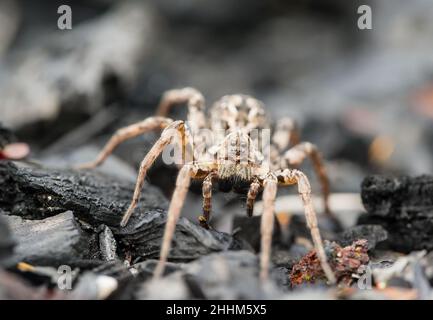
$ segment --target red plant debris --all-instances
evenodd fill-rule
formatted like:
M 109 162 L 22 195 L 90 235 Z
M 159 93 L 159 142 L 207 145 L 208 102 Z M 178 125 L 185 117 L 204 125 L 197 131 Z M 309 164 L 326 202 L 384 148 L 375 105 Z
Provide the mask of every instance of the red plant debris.
M 359 268 L 364 265 L 367 265 L 369 261 L 369 257 L 367 253 L 367 240 L 362 239 L 356 241 L 349 246 L 343 247 L 334 242 L 325 242 L 325 251 L 326 251 L 329 263 L 334 272 L 339 284 L 351 285 L 355 279 L 352 275 L 359 273 Z M 290 276 L 290 282 L 292 286 L 300 285 L 306 283 L 314 283 L 319 280 L 322 281 L 326 281 L 325 275 L 321 267 L 320 262 L 316 254 L 315 250 L 312 250 L 293 266 Z

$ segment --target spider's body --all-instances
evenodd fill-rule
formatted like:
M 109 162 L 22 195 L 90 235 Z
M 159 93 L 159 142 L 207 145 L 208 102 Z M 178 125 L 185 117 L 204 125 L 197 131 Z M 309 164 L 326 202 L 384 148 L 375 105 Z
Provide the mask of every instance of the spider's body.
M 223 97 L 213 105 L 210 111 L 210 122 L 207 126 L 213 134 L 213 140 L 211 145 L 206 144 L 207 153 L 197 156 L 198 159 L 209 159 L 217 169 L 219 190 L 227 192 L 233 191 L 242 193 L 247 190 L 254 179 L 267 173 L 267 169 L 263 170 L 264 160 L 265 156 L 257 149 L 261 142 L 257 135 L 252 135 L 252 132 L 257 133 L 264 129 L 269 129 L 268 120 L 262 103 L 252 97 L 245 95 L 229 95 Z M 198 140 L 200 144 L 203 139 L 199 136 Z
M 304 203 L 307 224 L 311 231 L 311 236 L 324 271 L 330 281 L 334 283 L 335 277 L 327 262 L 310 196 L 311 190 L 307 177 L 300 171 L 292 168 L 300 164 L 307 157 L 311 158 L 322 184 L 325 206 L 328 212 L 328 182 L 320 156 L 315 146 L 310 143 L 299 143 L 299 136 L 293 121 L 287 118 L 280 119 L 277 123 L 271 137 L 269 121 L 261 102 L 247 95 L 228 95 L 223 97 L 211 108 L 209 118 L 205 113 L 205 103 L 202 94 L 193 88 L 166 91 L 158 108 L 157 115 L 119 130 L 107 144 L 96 160 L 81 167 L 92 168 L 102 163 L 118 144 L 128 139 L 152 130 L 163 129 L 161 136 L 142 161 L 132 201 L 120 224 L 125 225 L 137 204 L 147 171 L 166 146 L 171 143 L 177 143 L 182 151 L 182 161 L 179 165 L 180 170 L 168 212 L 168 217 L 161 250 L 159 263 L 155 271 L 155 276 L 161 276 L 169 253 L 175 226 L 192 179 L 202 180 L 203 204 L 203 214 L 199 219 L 201 225 L 207 229 L 210 221 L 212 189 L 213 183 L 217 182 L 221 191 L 247 192 L 247 214 L 252 215 L 254 202 L 259 192 L 263 191 L 264 211 L 262 217 L 261 229 L 262 239 L 260 264 L 262 281 L 268 277 L 272 233 L 274 221 L 274 203 L 278 185 L 283 186 L 297 184 L 300 195 Z M 166 117 L 173 105 L 185 103 L 188 107 L 188 121 L 174 121 Z
M 215 162 L 217 167 L 218 177 L 222 180 L 229 180 L 245 182 L 250 182 L 253 177 L 258 175 L 262 164 L 262 155 L 254 147 L 252 139 L 248 136 L 248 132 L 246 133 L 239 131 L 231 133 L 226 137 L 216 150 L 217 154 Z

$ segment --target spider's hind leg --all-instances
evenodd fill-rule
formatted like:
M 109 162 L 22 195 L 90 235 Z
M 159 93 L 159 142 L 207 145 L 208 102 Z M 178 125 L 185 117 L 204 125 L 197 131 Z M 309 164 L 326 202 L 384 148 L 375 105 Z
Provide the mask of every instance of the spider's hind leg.
M 275 200 L 277 192 L 277 179 L 275 175 L 271 174 L 263 181 L 264 187 L 263 196 L 264 210 L 261 219 L 261 238 L 260 271 L 260 281 L 266 281 L 268 277 L 269 273 L 269 267 L 271 256 L 272 235 L 273 231 L 274 223 L 274 214 Z
M 305 174 L 298 170 L 292 170 L 286 169 L 278 173 L 277 172 L 278 181 L 284 185 L 290 185 L 297 184 L 299 193 L 303 202 L 305 215 L 308 228 L 310 229 L 311 237 L 313 241 L 317 256 L 320 260 L 321 266 L 328 280 L 332 284 L 336 282 L 335 276 L 327 260 L 327 257 L 323 245 L 318 225 L 317 218 L 311 198 L 311 187 L 308 179 Z
M 282 168 L 288 168 L 291 166 L 300 166 L 307 157 L 311 158 L 315 171 L 319 179 L 321 185 L 324 205 L 324 210 L 327 215 L 333 217 L 331 210 L 329 206 L 329 199 L 330 191 L 328 175 L 327 175 L 325 167 L 323 163 L 322 157 L 316 146 L 313 144 L 308 142 L 304 142 L 297 145 L 290 149 L 284 154 L 281 165 Z

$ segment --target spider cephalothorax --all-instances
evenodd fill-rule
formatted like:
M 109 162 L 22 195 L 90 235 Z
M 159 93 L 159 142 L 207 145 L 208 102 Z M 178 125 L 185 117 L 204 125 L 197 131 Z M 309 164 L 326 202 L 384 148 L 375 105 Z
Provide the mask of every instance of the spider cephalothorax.
M 262 190 L 264 207 L 261 224 L 261 236 L 260 276 L 263 281 L 268 277 L 271 243 L 274 221 L 274 204 L 278 186 L 296 185 L 304 204 L 307 224 L 311 231 L 311 236 L 323 269 L 330 282 L 335 282 L 335 277 L 327 261 L 317 223 L 317 219 L 311 200 L 311 189 L 308 178 L 301 171 L 292 168 L 301 164 L 305 158 L 310 157 L 321 182 L 325 205 L 325 210 L 329 213 L 328 200 L 329 189 L 327 178 L 318 149 L 311 143 L 299 143 L 299 135 L 293 121 L 288 118 L 281 119 L 277 122 L 271 136 L 269 122 L 262 103 L 251 96 L 243 95 L 226 95 L 215 103 L 210 111 L 210 119 L 206 118 L 204 98 L 200 92 L 192 88 L 169 90 L 164 94 L 155 116 L 121 129 L 108 142 L 95 161 L 81 166 L 81 168 L 94 168 L 102 163 L 118 144 L 128 139 L 153 130 L 163 129 L 160 137 L 142 161 L 131 203 L 121 222 L 122 227 L 126 225 L 137 204 L 147 171 L 166 146 L 172 143 L 177 144 L 182 153 L 176 185 L 168 211 L 168 217 L 163 239 L 159 262 L 154 272 L 155 277 L 161 276 L 168 256 L 176 224 L 192 179 L 202 180 L 203 206 L 203 215 L 199 217 L 200 224 L 205 228 L 209 227 L 211 208 L 212 186 L 217 182 L 223 191 L 237 190 L 247 188 L 247 214 L 251 216 L 256 197 Z M 171 106 L 187 103 L 188 109 L 188 118 L 186 122 L 167 118 Z

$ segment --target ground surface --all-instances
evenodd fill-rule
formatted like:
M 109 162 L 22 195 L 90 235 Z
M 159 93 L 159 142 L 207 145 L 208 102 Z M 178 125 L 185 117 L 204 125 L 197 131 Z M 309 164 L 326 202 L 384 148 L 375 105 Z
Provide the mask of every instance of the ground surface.
M 373 8 L 373 30 L 357 30 L 357 2 L 338 0 L 322 1 L 245 1 L 164 1 L 78 1 L 73 7 L 73 30 L 61 31 L 57 28 L 56 2 L 0 1 L 0 233 L 0 298 L 119 298 L 123 299 L 174 298 L 364 298 L 368 299 L 431 298 L 433 237 L 432 177 L 433 163 L 433 86 L 432 3 L 421 0 L 408 2 L 401 0 L 361 1 Z M 70 166 L 92 159 L 116 129 L 153 114 L 163 90 L 191 85 L 204 92 L 208 107 L 223 94 L 246 93 L 263 100 L 272 119 L 290 115 L 300 123 L 303 139 L 316 143 L 326 159 L 338 222 L 320 216 L 320 227 L 329 257 L 340 274 L 340 289 L 326 285 L 310 247 L 308 231 L 297 200 L 283 201 L 283 196 L 296 196 L 296 189 L 280 190 L 273 246 L 271 281 L 266 287 L 258 283 L 259 217 L 246 218 L 243 196 L 214 192 L 212 231 L 202 230 L 196 220 L 202 209 L 199 186 L 192 186 L 176 232 L 166 277 L 155 283 L 149 280 L 158 255 L 167 209 L 177 170 L 158 161 L 150 171 L 137 212 L 126 229 L 118 228 L 119 219 L 128 205 L 140 161 L 157 138 L 156 132 L 122 144 L 104 165 L 96 171 L 75 171 Z M 1 150 L 18 140 L 29 144 L 31 152 L 25 161 L 10 162 Z M 73 290 L 58 290 L 58 266 L 66 264 L 71 268 Z M 308 163 L 302 167 L 311 179 L 315 197 L 320 189 Z M 179 107 L 171 115 L 176 119 L 185 118 L 185 108 Z

